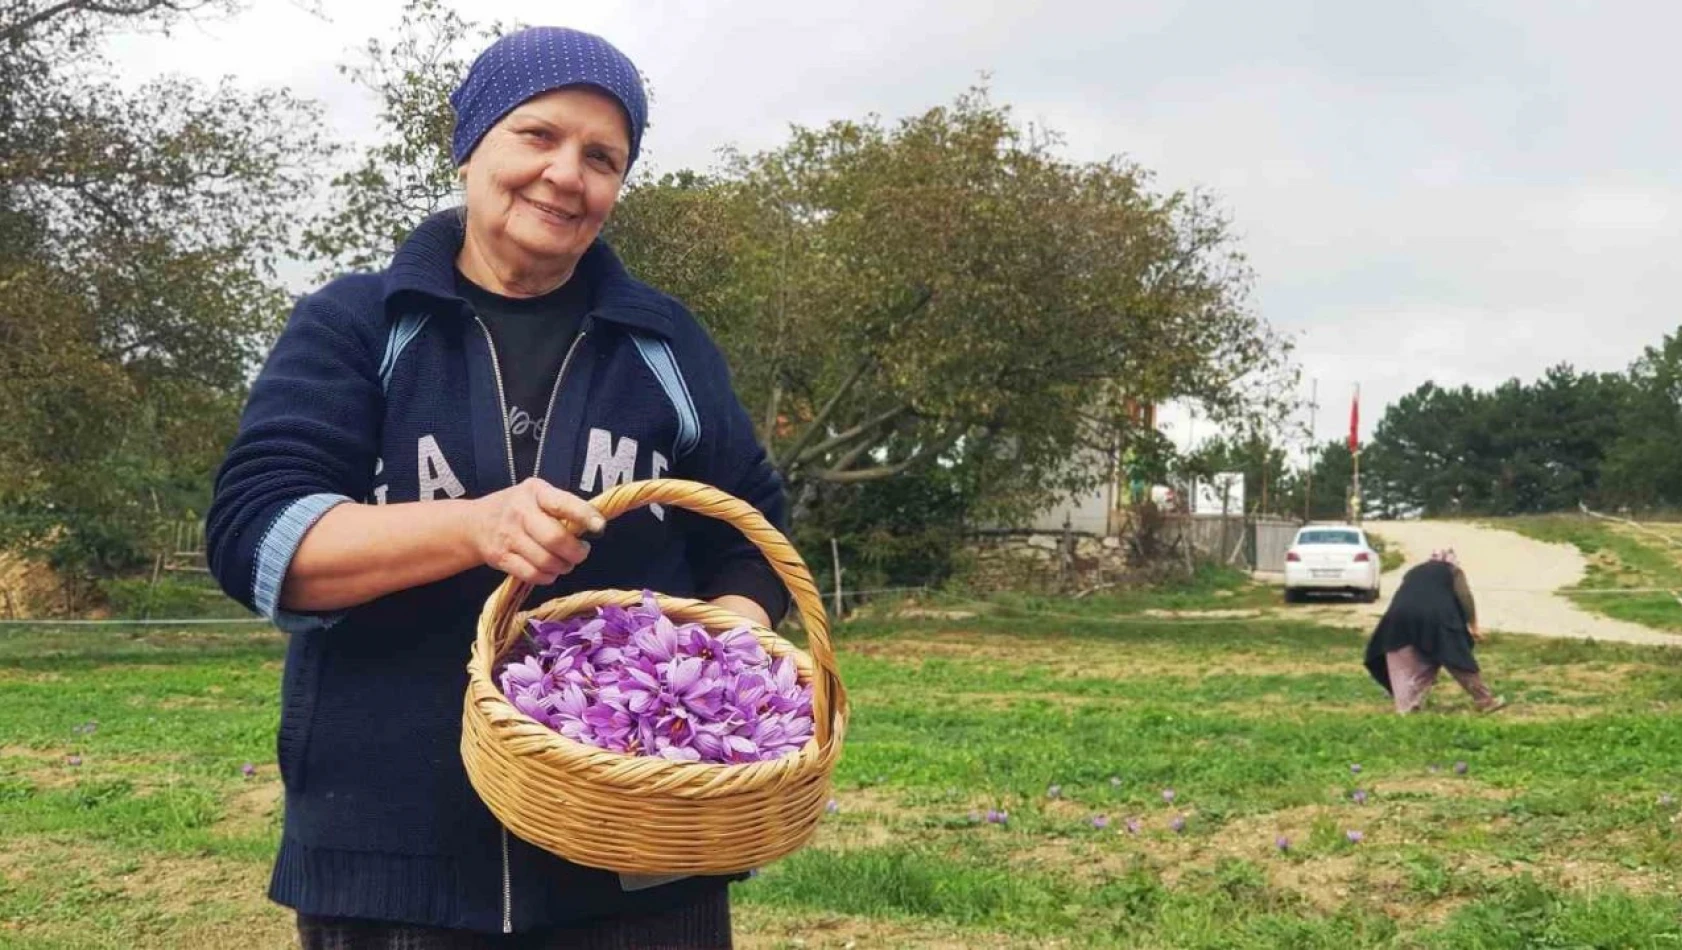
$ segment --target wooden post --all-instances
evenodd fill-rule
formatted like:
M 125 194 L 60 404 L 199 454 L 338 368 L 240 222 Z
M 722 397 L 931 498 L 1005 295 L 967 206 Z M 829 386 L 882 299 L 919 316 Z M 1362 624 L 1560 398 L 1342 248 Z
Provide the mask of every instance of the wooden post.
M 834 580 L 833 611 L 834 619 L 839 620 L 843 615 L 843 609 L 844 605 L 842 583 L 842 570 L 837 539 L 832 536 L 831 541 L 833 574 Z

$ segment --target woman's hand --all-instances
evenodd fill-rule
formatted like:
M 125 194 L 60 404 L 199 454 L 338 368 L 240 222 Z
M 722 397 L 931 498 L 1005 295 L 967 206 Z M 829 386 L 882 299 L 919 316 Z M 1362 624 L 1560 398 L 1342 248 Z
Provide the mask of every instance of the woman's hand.
M 1481 642 L 1485 639 L 1478 624 L 1474 624 L 1469 625 L 1469 632 L 1471 637 L 1474 641 Z
M 605 528 L 605 520 L 597 510 L 581 498 L 536 478 L 529 478 L 514 486 L 473 501 L 476 516 L 472 519 L 472 542 L 481 562 L 532 586 L 545 586 L 576 568 L 589 554 L 590 544 L 577 535 L 597 535 Z
M 729 594 L 712 599 L 711 604 L 730 611 L 760 627 L 771 628 L 770 619 L 764 608 L 755 601 L 745 596 Z

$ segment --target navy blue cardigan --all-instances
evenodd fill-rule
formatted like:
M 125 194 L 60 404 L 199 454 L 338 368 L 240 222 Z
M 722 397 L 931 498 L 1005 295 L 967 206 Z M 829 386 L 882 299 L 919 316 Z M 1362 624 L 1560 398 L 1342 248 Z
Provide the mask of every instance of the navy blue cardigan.
M 284 674 L 278 760 L 286 790 L 284 834 L 270 889 L 274 900 L 305 913 L 389 920 L 491 932 L 534 930 L 606 913 L 671 905 L 724 882 L 707 877 L 633 891 L 616 875 L 570 865 L 507 834 L 470 788 L 458 753 L 465 669 L 478 611 L 502 576 L 484 567 L 331 615 L 293 613 L 278 606 L 282 579 L 304 534 L 329 508 L 342 503 L 380 504 L 482 496 L 512 484 L 495 357 L 487 331 L 454 290 L 454 263 L 463 229 L 454 211 L 426 220 L 383 273 L 347 276 L 300 300 L 253 387 L 238 434 L 218 475 L 206 531 L 211 568 L 227 593 L 291 633 Z M 735 395 L 723 357 L 685 307 L 630 277 L 605 244 L 598 242 L 579 264 L 596 290 L 577 348 L 557 387 L 539 465 L 539 477 L 586 497 L 619 482 L 667 475 L 710 483 L 754 505 L 778 526 L 785 524 L 784 491 Z M 615 519 L 579 569 L 533 595 L 534 602 L 582 589 L 645 587 L 676 595 L 745 594 L 781 618 L 788 600 L 758 552 L 730 527 L 680 511 L 644 509 Z

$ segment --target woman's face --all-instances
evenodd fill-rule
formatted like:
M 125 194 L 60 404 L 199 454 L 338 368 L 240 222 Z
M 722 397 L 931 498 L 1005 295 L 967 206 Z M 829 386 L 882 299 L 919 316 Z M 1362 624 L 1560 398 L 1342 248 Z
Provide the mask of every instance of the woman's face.
M 466 187 L 467 226 L 470 237 L 499 270 L 522 271 L 558 266 L 570 269 L 591 245 L 614 207 L 623 182 L 630 152 L 627 120 L 614 98 L 585 87 L 572 87 L 543 94 L 520 105 L 488 131 L 462 169 Z

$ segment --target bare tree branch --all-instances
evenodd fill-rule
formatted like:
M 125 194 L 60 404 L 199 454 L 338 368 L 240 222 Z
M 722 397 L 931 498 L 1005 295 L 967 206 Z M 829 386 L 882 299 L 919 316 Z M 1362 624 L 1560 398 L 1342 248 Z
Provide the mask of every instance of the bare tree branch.
M 186 13 L 212 5 L 213 0 L 195 0 L 183 3 L 178 0 L 140 0 L 128 3 L 93 0 L 63 0 L 27 15 L 17 21 L 0 27 L 0 41 L 16 42 L 22 39 L 30 30 L 60 16 L 73 13 L 91 13 L 110 16 L 135 17 L 161 11 L 179 14 Z
M 784 458 L 799 459 L 804 451 L 823 429 L 829 419 L 847 396 L 876 362 L 876 358 L 873 354 L 866 356 L 848 378 L 836 389 L 789 450 L 784 454 Z M 892 321 L 896 323 L 915 315 L 930 303 L 933 296 L 932 290 L 921 288 L 915 301 Z
M 835 484 L 853 484 L 883 479 L 897 475 L 950 449 L 962 435 L 963 429 L 959 429 L 920 450 L 901 462 L 867 469 L 843 470 L 830 469 L 817 474 L 820 479 Z
M 873 434 L 878 430 L 894 422 L 911 411 L 911 406 L 903 404 L 829 438 L 819 444 L 808 449 L 790 463 L 796 466 L 810 462 L 853 441 Z

